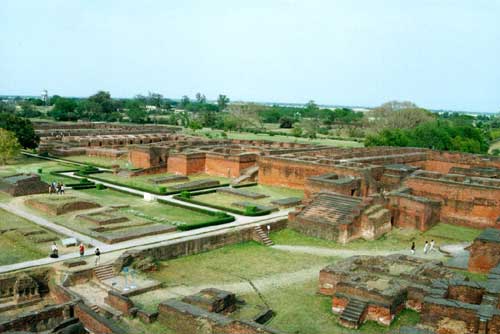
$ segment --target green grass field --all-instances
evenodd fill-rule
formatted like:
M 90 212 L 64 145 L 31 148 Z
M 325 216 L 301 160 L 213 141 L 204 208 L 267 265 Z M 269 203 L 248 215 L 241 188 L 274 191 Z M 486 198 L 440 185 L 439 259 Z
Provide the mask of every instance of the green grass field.
M 166 176 L 170 176 L 175 174 L 169 173 L 164 173 L 152 175 L 146 175 L 131 177 L 125 177 L 117 175 L 110 173 L 102 173 L 94 175 L 100 179 L 112 181 L 121 185 L 135 187 L 143 189 L 146 191 L 160 192 L 161 187 L 165 187 L 167 192 L 172 191 L 168 188 L 171 186 L 188 182 L 192 181 L 203 180 L 217 180 L 222 184 L 229 183 L 230 179 L 224 177 L 212 176 L 204 174 L 190 175 L 188 181 L 175 182 L 163 184 L 157 184 L 150 182 L 151 179 Z M 89 178 L 92 178 L 92 175 L 89 175 Z
M 480 234 L 482 230 L 440 223 L 423 233 L 415 230 L 403 229 L 394 229 L 377 240 L 369 241 L 358 239 L 344 245 L 336 242 L 324 240 L 317 238 L 306 236 L 290 229 L 287 229 L 271 234 L 271 238 L 275 244 L 286 245 L 321 247 L 356 250 L 357 249 L 371 249 L 380 251 L 387 250 L 399 250 L 410 249 L 411 243 L 415 241 L 418 253 L 423 247 L 426 240 L 430 242 L 433 238 L 438 248 L 441 245 L 471 241 Z
M 128 162 L 127 156 L 119 159 L 115 159 L 100 157 L 82 155 L 80 156 L 76 156 L 64 157 L 63 159 L 76 162 L 89 164 L 94 165 L 100 167 L 110 168 L 115 165 L 119 165 L 122 168 L 127 168 L 132 166 Z
M 316 139 L 300 138 L 291 136 L 283 135 L 256 134 L 245 132 L 239 132 L 227 131 L 227 138 L 231 139 L 252 140 L 266 140 L 280 142 L 292 142 L 317 145 L 323 145 L 339 147 L 363 147 L 363 143 L 347 140 L 339 140 L 324 138 L 320 135 Z M 214 138 L 222 138 L 222 130 L 214 130 L 205 128 L 194 132 L 189 129 L 184 129 L 184 132 L 191 135 L 203 136 L 208 135 Z
M 16 263 L 24 261 L 32 260 L 48 256 L 51 249 L 52 241 L 44 242 L 38 242 L 37 240 L 42 234 L 27 236 L 22 235 L 21 231 L 45 231 L 44 237 L 52 236 L 57 237 L 57 243 L 61 254 L 70 250 L 62 247 L 59 240 L 61 236 L 42 228 L 37 225 L 4 210 L 0 209 L 0 241 L 0 265 L 4 265 Z M 10 229 L 17 229 L 13 231 L 7 231 Z
M 303 198 L 303 191 L 294 189 L 274 186 L 258 185 L 254 186 L 239 188 L 243 191 L 248 191 L 268 195 L 269 197 L 258 199 L 252 199 L 225 193 L 211 193 L 192 197 L 195 199 L 204 203 L 237 209 L 241 209 L 241 207 L 231 205 L 235 202 L 249 202 L 264 205 L 272 205 L 271 201 L 288 197 L 296 197 Z

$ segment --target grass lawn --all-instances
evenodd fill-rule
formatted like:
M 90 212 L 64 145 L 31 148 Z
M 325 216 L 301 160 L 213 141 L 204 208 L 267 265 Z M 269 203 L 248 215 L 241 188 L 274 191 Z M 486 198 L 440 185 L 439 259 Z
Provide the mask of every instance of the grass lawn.
M 258 199 L 253 199 L 226 193 L 211 193 L 197 196 L 193 196 L 194 199 L 205 203 L 226 207 L 229 207 L 241 210 L 243 208 L 231 205 L 235 202 L 240 202 L 244 201 L 264 205 L 272 205 L 271 201 L 288 197 L 296 197 L 303 198 L 303 191 L 299 190 L 282 187 L 259 185 L 255 186 L 238 188 L 243 191 L 253 192 L 268 195 L 269 197 Z
M 316 334 L 351 334 L 360 333 L 373 334 L 386 333 L 398 328 L 403 325 L 413 325 L 419 322 L 420 317 L 418 313 L 410 310 L 404 310 L 389 327 L 382 326 L 373 321 L 369 321 L 362 325 L 359 330 L 352 330 L 342 327 L 337 324 L 338 316 L 331 312 L 331 297 L 321 295 L 317 294 L 317 289 L 318 281 L 315 279 L 299 284 L 295 284 L 266 290 L 261 292 L 264 299 L 277 314 L 267 325 L 272 328 L 281 330 L 287 333 Z M 255 293 L 239 295 L 247 304 L 237 311 L 233 316 L 240 319 L 251 319 L 264 309 L 265 305 L 261 298 Z
M 24 261 L 32 260 L 48 256 L 51 249 L 52 241 L 43 242 L 39 242 L 39 238 L 56 237 L 58 246 L 60 253 L 64 253 L 72 250 L 61 246 L 59 239 L 62 237 L 51 231 L 46 230 L 31 222 L 1 209 L 0 210 L 0 230 L 15 229 L 17 230 L 0 233 L 0 265 L 4 265 L 16 263 Z M 36 234 L 25 236 L 20 233 L 22 231 L 45 231 L 46 233 L 40 234 Z
M 184 183 L 192 181 L 203 180 L 218 180 L 222 184 L 229 183 L 230 179 L 224 177 L 212 176 L 204 174 L 190 175 L 188 181 L 175 182 L 163 184 L 156 184 L 149 181 L 152 179 L 167 176 L 171 176 L 175 174 L 170 173 L 166 173 L 151 175 L 146 175 L 131 177 L 126 177 L 115 175 L 111 173 L 99 173 L 101 174 L 89 175 L 89 179 L 95 176 L 100 179 L 107 180 L 118 183 L 124 186 L 129 186 L 136 187 L 149 191 L 159 192 L 161 187 L 165 187 L 167 192 L 172 190 L 168 187 L 175 185 Z
M 372 241 L 358 240 L 353 241 L 344 245 L 336 242 L 324 240 L 317 238 L 307 236 L 289 229 L 282 230 L 271 234 L 271 238 L 275 244 L 335 248 L 357 250 L 355 249 L 394 250 L 409 249 L 414 240 L 416 244 L 417 252 L 422 250 L 426 240 L 430 242 L 434 238 L 437 247 L 444 244 L 458 243 L 462 242 L 471 241 L 480 234 L 483 230 L 440 223 L 423 233 L 415 230 L 403 229 L 394 229 L 380 238 Z
M 489 151 L 491 153 L 494 151 L 492 150 L 499 149 L 500 151 L 500 141 L 498 141 L 494 143 L 490 146 Z
M 129 231 L 144 224 L 161 224 L 170 225 L 179 223 L 188 224 L 195 224 L 215 219 L 214 217 L 203 213 L 171 205 L 155 202 L 149 202 L 145 201 L 140 197 L 129 195 L 110 189 L 101 190 L 93 189 L 86 189 L 84 190 L 67 190 L 65 197 L 75 197 L 99 203 L 103 207 L 114 205 L 129 205 L 129 207 L 117 209 L 116 215 L 129 218 L 129 222 L 120 223 L 113 226 L 122 226 L 123 230 L 128 229 Z M 96 224 L 80 219 L 75 216 L 86 211 L 72 212 L 57 216 L 51 216 L 35 209 L 29 209 L 37 214 L 54 222 L 84 234 L 96 237 L 96 232 L 90 229 L 98 226 Z M 49 195 L 36 195 L 31 197 L 49 197 Z
M 265 140 L 281 142 L 293 142 L 306 144 L 323 145 L 338 147 L 364 147 L 363 143 L 347 140 L 338 140 L 323 138 L 319 137 L 315 139 L 300 138 L 286 135 L 276 135 L 272 136 L 268 134 L 257 134 L 245 132 L 237 132 L 227 131 L 227 138 L 231 139 L 252 140 Z M 204 128 L 206 129 L 199 130 L 195 132 L 189 129 L 184 129 L 184 132 L 191 135 L 203 136 L 207 135 L 213 138 L 222 138 L 222 130 L 215 130 Z
M 69 169 L 75 169 L 75 166 L 70 164 L 65 164 L 31 157 L 19 156 L 17 159 L 10 161 L 8 165 L 0 166 L 0 177 L 3 177 L 15 174 L 24 173 L 38 173 L 38 169 L 42 169 L 42 173 L 40 174 L 42 181 L 49 183 L 53 181 L 67 183 L 72 183 L 79 182 L 74 179 L 62 176 L 55 176 L 50 174 L 51 171 L 55 171 Z
M 127 157 L 120 158 L 116 159 L 101 157 L 81 155 L 79 156 L 62 157 L 63 159 L 81 163 L 91 164 L 99 167 L 110 168 L 114 165 L 118 165 L 122 168 L 130 167 L 131 166 L 128 162 Z

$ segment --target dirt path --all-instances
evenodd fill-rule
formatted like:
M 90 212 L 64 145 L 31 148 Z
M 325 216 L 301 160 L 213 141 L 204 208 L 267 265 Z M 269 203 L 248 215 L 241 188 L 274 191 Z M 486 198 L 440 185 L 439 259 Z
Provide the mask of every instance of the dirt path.
M 359 255 L 384 256 L 395 254 L 411 255 L 409 249 L 397 250 L 378 250 L 368 249 L 364 250 L 362 249 L 358 250 L 336 249 L 321 247 L 304 246 L 284 245 L 274 245 L 272 248 L 279 250 L 297 253 L 302 253 L 320 256 L 331 257 L 347 257 Z M 414 256 L 426 259 L 444 259 L 444 255 L 436 249 L 432 253 L 425 254 L 421 251 L 416 253 Z

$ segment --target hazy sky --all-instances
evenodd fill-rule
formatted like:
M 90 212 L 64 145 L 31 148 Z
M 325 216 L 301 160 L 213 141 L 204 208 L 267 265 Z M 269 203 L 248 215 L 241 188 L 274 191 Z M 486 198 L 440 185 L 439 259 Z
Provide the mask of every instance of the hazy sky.
M 1 0 L 0 8 L 0 94 L 38 94 L 45 88 L 52 94 L 79 96 L 87 96 L 99 90 L 108 90 L 115 97 L 126 97 L 151 91 L 175 98 L 200 91 L 212 100 L 220 93 L 226 94 L 233 100 L 304 102 L 313 98 L 317 103 L 373 106 L 392 99 L 411 100 L 424 107 L 463 110 L 496 112 L 500 110 L 500 0 L 246 0 L 162 0 L 115 0 Z

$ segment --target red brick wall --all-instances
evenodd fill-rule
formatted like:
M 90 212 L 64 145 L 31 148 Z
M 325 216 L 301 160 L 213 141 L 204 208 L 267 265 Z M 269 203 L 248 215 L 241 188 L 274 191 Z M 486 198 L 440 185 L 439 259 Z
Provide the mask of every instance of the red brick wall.
M 461 184 L 430 179 L 416 178 L 409 178 L 404 183 L 412 190 L 412 194 L 442 201 L 442 205 L 440 217 L 441 221 L 459 225 L 462 225 L 479 228 L 492 227 L 498 227 L 496 221 L 500 214 L 500 189 L 496 189 L 492 187 L 468 186 L 465 184 Z
M 424 232 L 438 222 L 438 215 L 433 213 L 433 209 L 431 205 L 417 201 L 404 197 L 394 196 L 390 198 L 390 207 L 393 212 L 393 222 L 396 227 L 409 228 L 417 229 Z
M 468 287 L 469 286 L 463 286 L 457 285 L 459 286 L 449 286 L 448 290 L 448 294 L 447 298 L 452 299 L 471 304 L 480 304 L 484 293 L 484 289 Z
M 479 326 L 479 320 L 476 314 L 476 310 L 456 307 L 449 307 L 444 305 L 431 303 L 425 303 L 422 310 L 421 316 L 421 320 L 423 324 L 434 326 L 437 326 L 440 321 L 445 318 L 448 318 L 465 322 L 467 329 L 470 333 L 477 333 Z
M 188 175 L 205 172 L 205 155 L 203 154 L 190 155 L 180 154 L 177 154 L 169 156 L 168 161 L 168 173 L 176 173 L 184 175 Z
M 136 150 L 130 150 L 129 153 L 129 160 L 134 167 L 137 168 L 148 168 L 152 167 L 151 161 L 150 158 L 150 154 L 147 152 L 140 151 Z
M 214 175 L 218 176 L 234 178 L 240 176 L 241 171 L 252 166 L 256 165 L 255 159 L 249 160 L 244 157 L 241 160 L 239 156 L 234 157 L 230 156 L 214 155 L 207 155 L 206 159 L 205 172 L 210 175 Z
M 470 254 L 468 266 L 469 271 L 483 273 L 487 273 L 493 268 L 500 263 L 500 243 L 487 242 L 480 240 L 475 240 L 472 246 L 469 248 Z
M 78 303 L 74 308 L 75 317 L 79 319 L 83 324 L 86 328 L 93 332 L 101 334 L 123 334 L 127 333 L 124 330 L 117 326 L 109 320 L 101 316 L 96 313 L 83 303 Z

